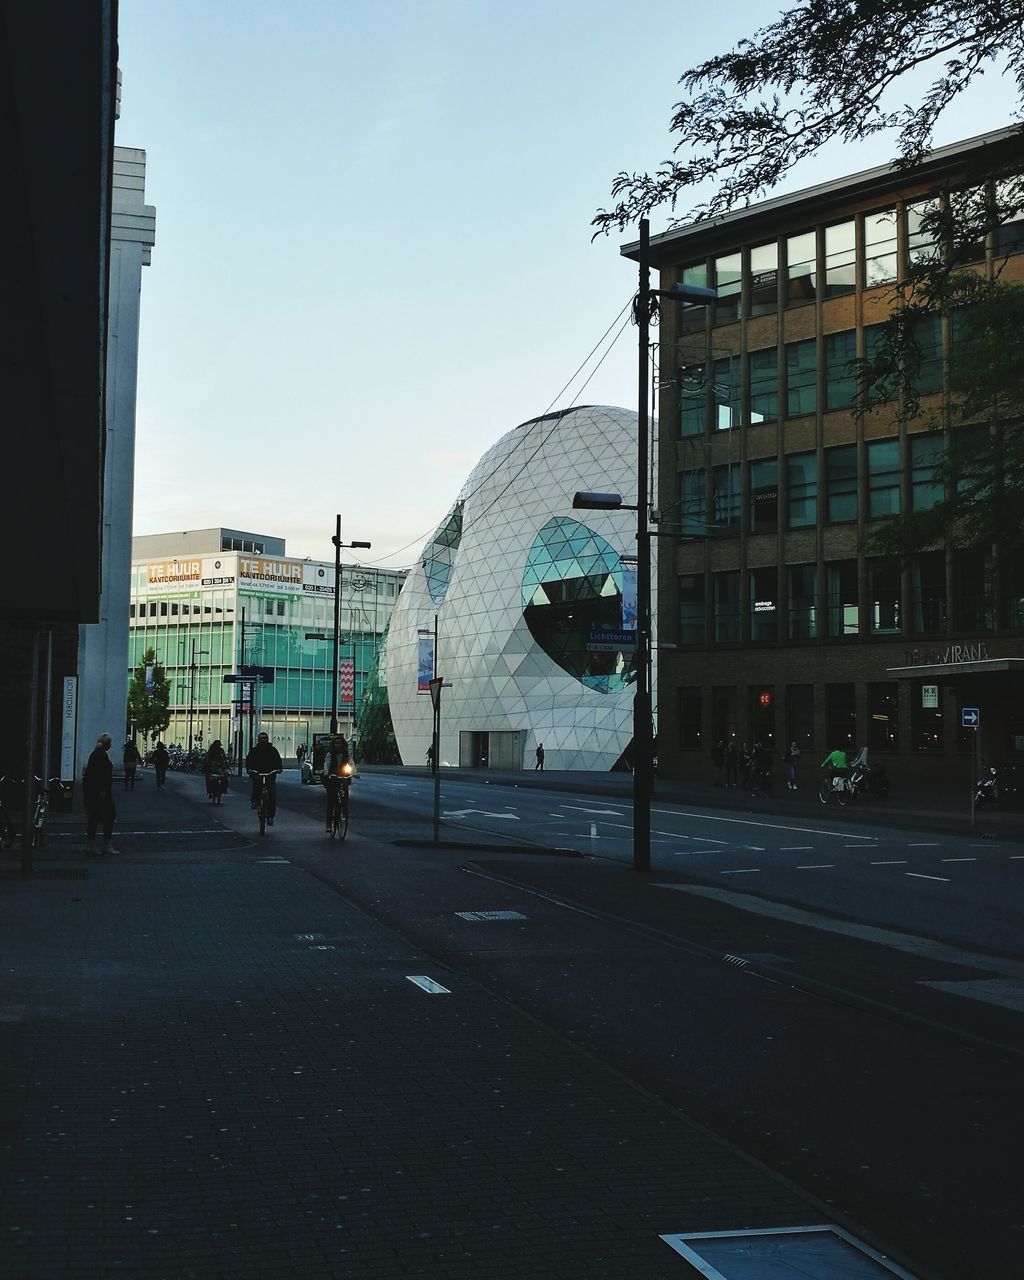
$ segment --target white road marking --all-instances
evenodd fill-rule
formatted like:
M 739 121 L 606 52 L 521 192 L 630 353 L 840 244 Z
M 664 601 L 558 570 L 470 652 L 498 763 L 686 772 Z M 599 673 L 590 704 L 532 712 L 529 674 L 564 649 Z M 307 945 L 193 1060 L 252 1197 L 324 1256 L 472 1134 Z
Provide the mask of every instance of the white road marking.
M 724 875 L 737 874 L 745 874 L 759 872 L 762 868 L 739 868 L 741 869 L 723 870 L 720 873 Z
M 834 868 L 836 864 L 805 864 L 801 865 L 798 865 L 796 869 L 827 869 Z
M 906 865 L 908 860 L 884 860 L 880 861 L 873 861 L 868 864 L 870 865 Z
M 621 816 L 625 809 L 597 809 L 567 804 L 564 804 L 559 807 L 593 815 Z
M 426 975 L 407 975 L 407 979 L 429 994 L 451 994 L 450 990 L 444 987 Z
M 940 847 L 940 842 L 910 842 L 907 847 Z
M 782 846 L 779 851 L 807 851 L 813 849 L 814 846 Z
M 748 851 L 756 851 L 761 852 L 765 851 L 765 847 L 751 846 L 741 846 Z
M 455 811 L 443 811 L 441 816 L 448 818 L 455 818 L 476 815 L 492 818 L 497 818 L 515 820 L 520 820 L 518 814 L 503 812 L 500 813 L 475 809 L 466 809 Z
M 955 858 L 944 858 L 940 860 L 945 863 L 956 862 L 976 862 L 978 858 L 972 857 L 959 857 Z
M 855 839 L 867 841 L 876 841 L 876 837 L 860 837 L 847 832 L 839 832 L 812 828 L 798 827 L 782 824 L 720 817 L 683 811 L 665 811 L 652 809 L 652 813 L 657 813 L 663 816 L 683 817 L 697 819 L 710 822 L 720 822 L 754 826 L 767 829 L 799 831 L 805 834 L 819 834 L 841 838 Z
M 927 875 L 920 873 L 905 873 L 908 877 L 921 878 L 949 883 L 951 882 L 949 878 Z

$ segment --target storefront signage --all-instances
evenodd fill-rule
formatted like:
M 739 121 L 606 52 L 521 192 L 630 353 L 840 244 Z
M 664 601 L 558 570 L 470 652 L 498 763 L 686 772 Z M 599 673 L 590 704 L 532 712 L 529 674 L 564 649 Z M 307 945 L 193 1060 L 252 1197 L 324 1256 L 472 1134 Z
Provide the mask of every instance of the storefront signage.
M 905 666 L 927 665 L 944 665 L 976 662 L 988 660 L 990 656 L 984 641 L 965 644 L 951 644 L 944 647 L 905 651 Z
M 235 562 L 233 557 L 186 557 L 147 563 L 145 567 L 146 581 L 140 590 L 151 595 L 188 594 L 198 592 L 202 588 L 233 585 L 235 580 Z
M 61 720 L 61 744 L 60 779 L 64 782 L 74 781 L 74 768 L 77 714 L 77 690 L 78 680 L 77 676 L 66 676 L 63 680 L 62 715 Z
M 334 570 L 322 564 L 312 563 L 304 563 L 302 567 L 302 590 L 305 595 L 334 595 Z
M 934 709 L 938 708 L 938 686 L 934 685 L 923 685 L 921 689 L 921 705 L 923 709 Z
M 776 602 L 772 601 L 754 601 L 754 613 L 764 613 L 776 611 Z

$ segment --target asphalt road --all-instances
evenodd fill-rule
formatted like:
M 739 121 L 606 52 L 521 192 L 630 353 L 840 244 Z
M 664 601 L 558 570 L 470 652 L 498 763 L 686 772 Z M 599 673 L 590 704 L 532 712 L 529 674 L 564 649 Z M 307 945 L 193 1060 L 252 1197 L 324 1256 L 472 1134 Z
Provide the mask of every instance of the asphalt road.
M 586 858 L 408 846 L 402 841 L 429 835 L 433 791 L 428 777 L 365 774 L 355 786 L 350 837 L 342 847 L 322 839 L 322 791 L 282 779 L 279 820 L 263 849 L 288 841 L 285 854 L 449 967 L 477 979 L 690 1117 L 730 1140 L 914 1262 L 919 1274 L 954 1280 L 1022 1274 L 1024 1212 L 1017 1152 L 1024 1148 L 1019 1079 L 1024 1059 L 1024 965 L 1019 960 L 1024 847 L 909 831 L 842 827 L 824 807 L 786 821 L 656 805 L 652 874 L 631 872 L 629 803 L 602 797 L 444 780 L 442 809 L 446 839 L 576 847 Z

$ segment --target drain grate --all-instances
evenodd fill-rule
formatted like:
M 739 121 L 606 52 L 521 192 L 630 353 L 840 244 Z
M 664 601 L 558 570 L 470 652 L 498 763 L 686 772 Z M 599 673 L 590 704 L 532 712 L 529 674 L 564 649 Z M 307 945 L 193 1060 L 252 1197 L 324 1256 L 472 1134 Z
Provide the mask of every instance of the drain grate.
M 454 914 L 464 920 L 471 922 L 481 922 L 523 920 L 527 918 L 524 914 L 513 910 L 496 910 L 492 911 L 459 911 Z
M 30 877 L 23 877 L 20 870 L 15 868 L 2 868 L 0 872 L 0 878 L 7 879 L 18 879 L 76 881 L 86 880 L 90 873 L 84 869 L 37 869 L 33 871 Z

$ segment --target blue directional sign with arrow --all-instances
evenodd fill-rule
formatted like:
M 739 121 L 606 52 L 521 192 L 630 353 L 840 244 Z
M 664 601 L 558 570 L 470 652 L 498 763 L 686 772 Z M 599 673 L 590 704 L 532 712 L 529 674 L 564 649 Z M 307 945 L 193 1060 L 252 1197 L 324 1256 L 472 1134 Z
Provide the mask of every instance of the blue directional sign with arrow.
M 973 707 L 961 707 L 962 728 L 976 728 L 980 727 L 980 712 L 979 708 Z

